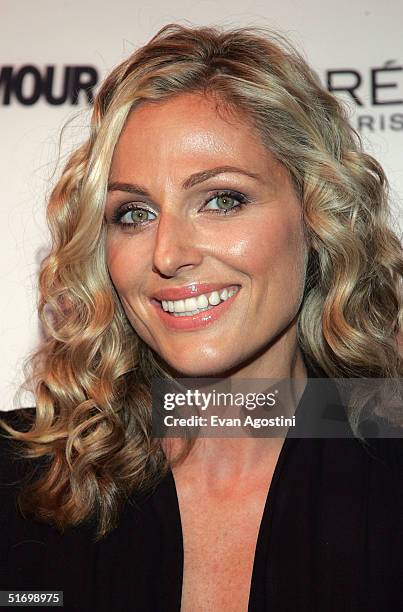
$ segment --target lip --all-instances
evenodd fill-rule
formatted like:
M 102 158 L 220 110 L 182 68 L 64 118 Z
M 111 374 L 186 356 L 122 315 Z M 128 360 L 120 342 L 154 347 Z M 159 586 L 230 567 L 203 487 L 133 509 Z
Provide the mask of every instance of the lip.
M 223 289 L 226 287 L 234 286 L 241 287 L 237 284 L 229 283 L 193 283 L 186 286 L 161 289 L 150 297 L 160 301 L 164 300 L 166 301 L 170 300 L 171 301 L 195 297 L 201 294 Z
M 195 315 L 176 317 L 163 310 L 161 304 L 155 299 L 150 300 L 151 306 L 155 309 L 156 313 L 165 326 L 173 330 L 190 331 L 204 328 L 215 322 L 218 319 L 229 309 L 240 292 L 240 288 L 236 293 L 210 310 L 199 313 Z M 223 285 L 224 287 L 229 285 Z

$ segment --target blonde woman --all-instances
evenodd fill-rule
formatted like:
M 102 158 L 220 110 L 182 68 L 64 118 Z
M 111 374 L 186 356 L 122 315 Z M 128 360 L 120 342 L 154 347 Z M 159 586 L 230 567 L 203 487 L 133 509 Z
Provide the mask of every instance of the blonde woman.
M 363 151 L 340 103 L 324 89 L 302 57 L 279 35 L 253 28 L 225 30 L 167 25 L 105 79 L 94 103 L 90 138 L 71 156 L 50 198 L 47 215 L 53 243 L 41 267 L 39 313 L 47 338 L 31 358 L 28 380 L 36 396 L 36 408 L 13 411 L 3 417 L 9 439 L 2 440 L 2 567 L 1 590 L 63 590 L 65 610 L 190 612 L 400 610 L 402 564 L 398 533 L 402 529 L 401 444 L 399 437 L 366 441 L 358 434 L 363 407 L 349 411 L 343 426 L 350 436 L 305 438 L 287 437 L 197 438 L 187 445 L 153 436 L 150 386 L 155 375 L 163 378 L 278 379 L 300 381 L 297 414 L 316 415 L 318 397 L 312 394 L 314 378 L 334 380 L 345 378 L 399 379 L 403 371 L 398 345 L 403 263 L 400 243 L 389 225 L 388 185 L 380 165 Z M 399 410 L 389 417 L 399 421 Z

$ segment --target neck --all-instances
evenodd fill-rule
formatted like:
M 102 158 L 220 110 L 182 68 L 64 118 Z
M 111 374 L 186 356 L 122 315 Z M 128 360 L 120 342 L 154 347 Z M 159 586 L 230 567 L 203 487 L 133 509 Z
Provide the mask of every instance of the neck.
M 266 464 L 270 457 L 277 456 L 285 438 L 242 437 L 238 438 L 210 438 L 204 437 L 196 440 L 190 452 L 180 464 L 181 471 L 187 471 L 194 476 L 195 470 L 200 480 L 210 484 L 213 480 L 219 487 L 240 479 L 258 471 L 265 472 Z M 267 386 L 267 379 L 298 379 L 298 390 L 294 395 L 294 389 L 289 390 L 290 395 L 284 401 L 293 401 L 293 406 L 297 406 L 307 381 L 307 370 L 295 336 L 293 342 L 286 333 L 279 341 L 257 359 L 241 368 L 231 375 L 231 379 L 237 383 L 237 379 L 261 379 L 255 383 Z M 172 438 L 163 441 L 164 449 L 169 459 L 175 456 L 183 445 L 183 440 L 176 438 Z M 255 393 L 264 390 L 253 388 Z

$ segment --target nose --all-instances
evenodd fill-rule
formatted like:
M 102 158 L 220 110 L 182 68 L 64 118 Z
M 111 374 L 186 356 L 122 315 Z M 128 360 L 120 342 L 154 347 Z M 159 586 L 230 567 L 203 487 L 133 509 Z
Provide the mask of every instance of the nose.
M 153 270 L 163 276 L 168 277 L 173 277 L 183 268 L 190 268 L 198 266 L 202 260 L 202 256 L 201 249 L 198 247 L 196 231 L 191 220 L 186 220 L 183 217 L 171 212 L 161 212 L 158 224 L 153 254 Z

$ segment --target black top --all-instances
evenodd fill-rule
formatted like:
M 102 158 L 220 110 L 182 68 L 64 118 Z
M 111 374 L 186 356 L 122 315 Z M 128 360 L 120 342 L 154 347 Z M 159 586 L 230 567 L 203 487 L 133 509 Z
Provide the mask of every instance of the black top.
M 402 439 L 369 440 L 370 447 L 355 438 L 305 439 L 287 437 L 281 451 L 267 497 L 256 546 L 248 612 L 394 612 L 403 611 L 403 532 Z M 12 461 L 8 449 L 10 444 L 0 440 L 1 513 L 0 518 L 0 590 L 62 590 L 64 594 L 64 610 L 86 612 L 180 612 L 183 560 L 183 544 L 179 508 L 174 479 L 171 470 L 154 491 L 140 501 L 133 496 L 122 513 L 118 527 L 102 540 L 94 544 L 90 525 L 73 528 L 60 535 L 54 527 L 20 517 L 15 505 L 16 482 L 24 470 L 24 463 Z M 308 380 L 296 414 L 312 416 L 312 382 Z M 15 425 L 18 420 L 19 410 L 1 415 Z

